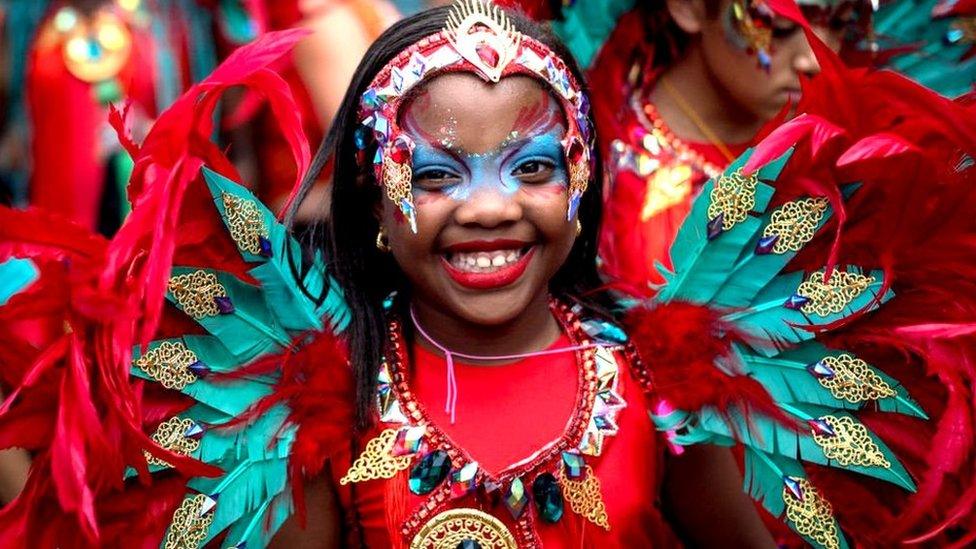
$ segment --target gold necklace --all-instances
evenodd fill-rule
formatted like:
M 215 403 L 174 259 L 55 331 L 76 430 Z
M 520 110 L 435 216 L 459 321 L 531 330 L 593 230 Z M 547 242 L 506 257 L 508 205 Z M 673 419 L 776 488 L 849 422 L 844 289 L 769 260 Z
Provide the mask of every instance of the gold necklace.
M 712 145 L 716 147 L 727 160 L 731 163 L 736 157 L 728 148 L 725 144 L 710 128 L 694 109 L 677 91 L 663 74 L 658 80 L 665 92 L 676 103 L 678 107 L 696 126 Z

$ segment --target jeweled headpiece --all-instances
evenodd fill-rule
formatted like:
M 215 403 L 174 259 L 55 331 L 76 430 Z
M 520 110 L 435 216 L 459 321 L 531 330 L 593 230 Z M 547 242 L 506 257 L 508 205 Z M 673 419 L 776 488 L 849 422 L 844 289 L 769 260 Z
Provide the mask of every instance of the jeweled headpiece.
M 567 131 L 563 142 L 569 173 L 569 199 L 566 218 L 571 221 L 576 215 L 581 197 L 588 187 L 591 171 L 591 131 L 589 123 L 589 101 L 565 63 L 544 44 L 517 31 L 503 10 L 485 0 L 458 0 L 451 11 L 445 29 L 416 43 L 399 54 L 380 71 L 362 96 L 360 103 L 360 119 L 362 123 L 356 134 L 356 146 L 364 152 L 375 139 L 376 151 L 372 161 L 377 181 L 385 188 L 385 194 L 401 211 L 416 233 L 416 214 L 412 194 L 412 154 L 415 143 L 399 128 L 398 117 L 400 106 L 418 84 L 437 75 L 453 72 L 471 72 L 491 83 L 510 75 L 528 75 L 545 82 L 555 93 L 563 107 L 567 122 Z

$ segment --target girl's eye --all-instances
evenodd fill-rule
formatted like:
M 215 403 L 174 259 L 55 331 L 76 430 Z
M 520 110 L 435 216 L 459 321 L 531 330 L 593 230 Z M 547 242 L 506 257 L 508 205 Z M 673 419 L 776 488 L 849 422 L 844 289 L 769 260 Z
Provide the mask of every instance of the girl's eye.
M 459 183 L 461 179 L 457 174 L 443 169 L 430 169 L 414 175 L 413 181 L 413 185 L 426 190 L 437 190 Z
M 530 160 L 520 164 L 513 170 L 512 175 L 526 182 L 548 182 L 552 177 L 555 167 L 551 162 L 542 160 Z

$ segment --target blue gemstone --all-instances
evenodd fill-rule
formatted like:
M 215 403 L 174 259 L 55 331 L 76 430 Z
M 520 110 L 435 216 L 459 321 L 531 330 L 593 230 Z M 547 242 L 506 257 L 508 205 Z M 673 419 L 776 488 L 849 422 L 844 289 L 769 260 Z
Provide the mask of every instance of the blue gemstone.
M 205 432 L 204 428 L 195 422 L 188 427 L 184 433 L 184 437 L 196 440 L 200 440 L 203 436 Z
M 579 104 L 579 113 L 584 117 L 588 116 L 590 111 L 590 102 L 588 96 L 585 94 L 581 94 Z
M 825 421 L 822 419 L 814 419 L 808 421 L 808 423 L 815 433 L 823 436 L 827 436 L 831 437 L 836 436 L 836 434 L 832 427 Z
M 202 378 L 207 376 L 211 373 L 211 369 L 202 362 L 200 361 L 195 361 L 187 367 L 197 378 Z
M 262 236 L 258 237 L 260 249 L 260 255 L 270 258 L 273 257 L 273 253 L 272 244 L 269 239 Z
M 451 461 L 449 455 L 444 450 L 437 450 L 426 454 L 412 469 L 410 473 L 408 483 L 410 491 L 417 495 L 426 495 L 438 487 L 449 474 L 451 467 Z
M 564 511 L 564 501 L 562 493 L 555 476 L 550 473 L 543 473 L 537 476 L 533 484 L 533 498 L 535 502 L 539 516 L 545 521 L 551 523 L 555 523 L 559 521 L 563 515 Z
M 235 310 L 234 304 L 229 297 L 225 296 L 218 296 L 214 297 L 214 301 L 217 307 L 220 314 L 225 315 L 233 314 Z
M 412 203 L 407 198 L 401 199 L 400 207 L 401 211 L 406 218 L 410 226 L 413 233 L 416 234 L 418 230 L 416 220 L 416 212 Z
M 710 241 L 716 238 L 723 233 L 724 217 L 724 213 L 720 213 L 707 223 L 707 237 Z
M 961 41 L 966 36 L 962 29 L 954 28 L 947 31 L 945 35 L 945 41 L 950 44 L 954 44 Z
M 585 474 L 585 463 L 583 458 L 579 453 L 566 452 L 562 452 L 562 457 L 565 467 L 565 474 L 568 479 L 579 479 Z
M 785 307 L 794 310 L 800 310 L 805 304 L 809 303 L 810 299 L 806 297 L 797 294 L 793 294 L 784 304 Z
M 581 193 L 578 191 L 573 191 L 572 195 L 570 196 L 568 209 L 567 212 L 567 221 L 571 221 L 576 215 L 578 211 L 580 203 L 581 197 Z
M 363 150 L 367 148 L 369 143 L 369 128 L 365 126 L 360 126 L 355 129 L 354 135 L 354 139 L 355 145 L 358 150 Z
M 394 88 L 398 93 L 403 91 L 404 80 L 401 71 L 395 67 L 391 71 L 391 82 Z
M 482 547 L 477 541 L 470 539 L 465 539 L 459 543 L 456 547 L 456 549 L 482 549 Z
M 771 253 L 780 235 L 763 236 L 757 243 L 755 251 L 756 255 L 765 255 Z
M 797 479 L 793 477 L 789 476 L 784 476 L 783 480 L 784 484 L 796 499 L 802 502 L 804 498 L 803 490 Z
M 763 70 L 769 72 L 771 65 L 771 59 L 768 52 L 764 49 L 760 49 L 757 53 L 758 60 L 760 65 Z
M 379 108 L 382 104 L 377 94 L 377 92 L 373 87 L 364 93 L 362 97 L 362 103 L 367 107 L 371 109 L 375 109 Z
M 835 375 L 835 371 L 822 361 L 818 361 L 818 362 L 808 365 L 807 370 L 810 374 L 818 379 L 826 379 L 831 378 Z

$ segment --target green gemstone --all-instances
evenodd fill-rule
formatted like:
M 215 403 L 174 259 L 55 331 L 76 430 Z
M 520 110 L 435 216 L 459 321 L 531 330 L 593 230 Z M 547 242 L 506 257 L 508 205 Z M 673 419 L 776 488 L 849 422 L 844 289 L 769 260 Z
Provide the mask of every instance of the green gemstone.
M 410 491 L 417 495 L 425 495 L 431 492 L 444 481 L 451 469 L 451 463 L 450 458 L 446 452 L 442 450 L 436 450 L 425 455 L 411 470 L 408 483 Z
M 550 473 L 543 473 L 537 476 L 533 484 L 533 495 L 539 516 L 545 521 L 551 523 L 555 523 L 559 521 L 563 515 L 564 509 L 564 502 L 561 490 L 555 477 Z

